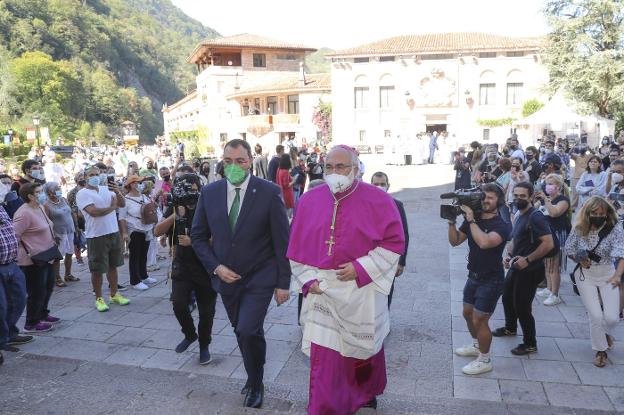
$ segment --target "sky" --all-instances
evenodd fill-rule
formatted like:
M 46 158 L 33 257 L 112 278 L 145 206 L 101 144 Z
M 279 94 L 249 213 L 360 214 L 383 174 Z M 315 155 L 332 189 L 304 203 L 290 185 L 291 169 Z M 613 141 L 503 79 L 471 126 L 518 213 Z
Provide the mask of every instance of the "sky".
M 171 0 L 186 13 L 225 36 L 243 33 L 249 33 L 303 44 L 314 48 L 327 47 L 341 49 L 360 45 L 398 35 L 466 31 L 492 33 L 511 36 L 534 36 L 545 35 L 549 30 L 541 11 L 545 0 L 384 0 L 380 1 L 362 0 L 314 0 L 310 1 L 286 0 L 253 1 L 249 0 L 204 1 L 200 0 Z

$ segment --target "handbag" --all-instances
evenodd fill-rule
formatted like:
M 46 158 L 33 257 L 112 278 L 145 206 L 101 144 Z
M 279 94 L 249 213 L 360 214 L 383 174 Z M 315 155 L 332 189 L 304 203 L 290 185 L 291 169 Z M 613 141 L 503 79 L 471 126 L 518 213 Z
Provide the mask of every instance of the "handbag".
M 576 279 L 576 272 L 580 270 L 580 275 L 583 276 L 582 268 L 580 263 L 577 263 L 573 271 L 569 274 L 571 281 L 573 285 L 573 290 L 575 294 L 581 296 L 577 286 Z M 589 254 L 593 254 L 600 244 L 605 237 L 610 234 L 610 233 L 613 228 L 609 228 L 605 227 L 599 233 L 599 239 L 596 245 L 592 250 L 587 253 Z
M 34 264 L 36 266 L 41 267 L 49 264 L 54 261 L 64 259 L 60 252 L 56 243 L 54 242 L 53 246 L 42 252 L 32 255 L 29 252 L 24 243 L 20 240 L 24 249 Z M 45 217 L 48 224 L 51 235 L 53 240 L 56 241 L 52 229 L 47 221 L 47 217 L 43 211 L 40 206 L 40 208 Z

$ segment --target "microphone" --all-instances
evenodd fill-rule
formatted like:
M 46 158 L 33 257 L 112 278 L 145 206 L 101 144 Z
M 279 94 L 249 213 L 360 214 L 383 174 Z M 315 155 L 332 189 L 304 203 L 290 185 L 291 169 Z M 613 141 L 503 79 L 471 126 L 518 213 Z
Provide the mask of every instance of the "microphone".
M 450 192 L 448 193 L 444 193 L 440 195 L 440 198 L 443 199 L 451 199 L 457 197 L 457 194 L 454 192 Z

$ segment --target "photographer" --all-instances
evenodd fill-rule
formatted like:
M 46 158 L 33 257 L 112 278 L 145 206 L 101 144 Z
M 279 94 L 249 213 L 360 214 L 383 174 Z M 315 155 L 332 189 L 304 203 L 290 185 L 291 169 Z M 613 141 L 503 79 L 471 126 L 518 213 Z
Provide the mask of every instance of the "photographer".
M 504 262 L 506 268 L 511 268 L 506 277 L 502 299 L 505 313 L 505 326 L 497 329 L 492 333 L 495 337 L 516 336 L 518 319 L 524 335 L 523 342 L 510 351 L 515 355 L 524 355 L 537 352 L 535 322 L 532 313 L 532 304 L 538 284 L 545 279 L 545 270 L 543 259 L 555 246 L 548 221 L 541 212 L 532 207 L 530 201 L 533 194 L 533 185 L 527 182 L 517 183 L 513 191 L 513 199 L 519 213 L 514 224 L 512 234 L 513 238 L 507 249 L 508 255 Z
M 217 295 L 211 285 L 211 277 L 198 259 L 191 245 L 191 228 L 201 185 L 201 179 L 196 174 L 185 174 L 174 181 L 171 201 L 164 214 L 165 219 L 156 225 L 153 235 L 158 236 L 167 234 L 173 238 L 174 254 L 171 273 L 173 310 L 185 337 L 176 347 L 175 352 L 180 353 L 185 351 L 193 342 L 199 338 L 200 350 L 199 363 L 206 366 L 211 360 L 209 349 Z M 194 292 L 199 314 L 199 322 L 197 332 L 188 306 Z
M 474 375 L 488 372 L 493 369 L 489 353 L 492 337 L 488 322 L 503 291 L 504 277 L 504 271 L 501 259 L 505 244 L 511 232 L 511 226 L 502 219 L 498 213 L 499 206 L 504 203 L 504 194 L 496 184 L 487 184 L 482 187 L 483 197 L 481 203 L 482 213 L 477 219 L 472 209 L 466 205 L 461 206 L 465 220 L 458 230 L 455 221 L 449 221 L 448 240 L 453 247 L 462 244 L 467 238 L 469 247 L 468 264 L 468 279 L 465 285 L 463 295 L 463 315 L 473 339 L 473 344 L 456 349 L 455 353 L 460 356 L 474 356 L 478 358 L 461 369 L 464 374 Z

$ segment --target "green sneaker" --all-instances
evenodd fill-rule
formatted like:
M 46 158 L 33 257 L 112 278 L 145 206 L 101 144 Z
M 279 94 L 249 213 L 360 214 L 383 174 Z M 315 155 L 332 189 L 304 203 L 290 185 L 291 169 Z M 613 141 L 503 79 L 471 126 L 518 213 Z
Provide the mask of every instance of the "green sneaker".
M 96 300 L 95 304 L 96 308 L 99 312 L 105 312 L 109 310 L 109 308 L 102 297 L 98 297 Z
M 130 303 L 129 299 L 128 299 L 120 294 L 121 293 L 117 293 L 113 296 L 109 297 L 110 302 L 119 305 L 124 306 L 129 304 Z

